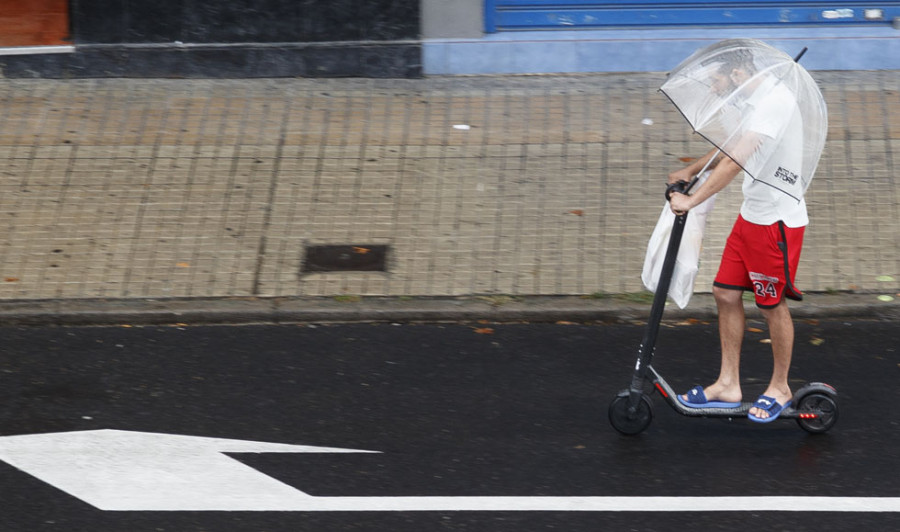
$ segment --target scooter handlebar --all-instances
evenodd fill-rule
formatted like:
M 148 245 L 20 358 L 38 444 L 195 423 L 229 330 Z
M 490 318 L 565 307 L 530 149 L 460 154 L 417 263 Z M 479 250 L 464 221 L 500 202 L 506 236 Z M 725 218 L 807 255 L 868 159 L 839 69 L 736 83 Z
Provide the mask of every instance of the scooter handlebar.
M 673 183 L 669 183 L 666 188 L 665 195 L 666 200 L 669 201 L 671 200 L 671 194 L 674 192 L 682 193 L 683 194 L 687 192 L 690 187 L 691 183 L 687 181 L 683 180 L 678 181 Z

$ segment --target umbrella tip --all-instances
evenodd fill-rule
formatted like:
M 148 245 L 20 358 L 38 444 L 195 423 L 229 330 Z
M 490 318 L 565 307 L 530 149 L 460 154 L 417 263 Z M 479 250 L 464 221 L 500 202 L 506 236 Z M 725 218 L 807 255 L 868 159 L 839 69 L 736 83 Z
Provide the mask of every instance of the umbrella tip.
M 808 47 L 804 47 L 794 59 L 795 62 L 799 62 L 799 61 L 807 51 L 808 49 Z

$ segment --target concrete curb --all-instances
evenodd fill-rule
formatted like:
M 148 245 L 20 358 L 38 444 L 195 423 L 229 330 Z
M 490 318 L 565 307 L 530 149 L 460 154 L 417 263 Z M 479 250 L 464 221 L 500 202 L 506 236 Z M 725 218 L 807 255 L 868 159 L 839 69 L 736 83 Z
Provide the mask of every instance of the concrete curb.
M 577 296 L 523 297 L 500 296 L 434 297 L 401 298 L 393 297 L 353 298 L 249 298 L 234 297 L 206 298 L 34 300 L 0 301 L 0 326 L 138 325 L 284 323 L 417 322 L 463 322 L 484 320 L 494 322 L 590 322 L 647 320 L 651 304 L 641 298 L 612 295 L 604 298 L 590 298 Z M 803 302 L 791 303 L 792 316 L 799 319 L 830 318 L 900 319 L 900 298 L 886 302 L 877 299 L 877 294 L 843 294 L 807 294 Z M 715 302 L 710 294 L 696 294 L 686 309 L 679 309 L 671 303 L 663 316 L 668 320 L 694 319 L 713 320 L 716 316 Z M 744 304 L 749 318 L 760 317 L 752 302 Z

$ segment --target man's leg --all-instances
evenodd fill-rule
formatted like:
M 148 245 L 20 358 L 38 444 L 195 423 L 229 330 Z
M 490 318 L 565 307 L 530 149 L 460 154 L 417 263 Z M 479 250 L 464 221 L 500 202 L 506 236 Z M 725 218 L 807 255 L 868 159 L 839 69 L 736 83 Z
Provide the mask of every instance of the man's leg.
M 784 405 L 792 396 L 788 381 L 788 377 L 792 356 L 792 351 L 794 340 L 794 325 L 787 304 L 786 300 L 782 300 L 778 305 L 772 308 L 761 310 L 768 324 L 772 345 L 774 363 L 772 376 L 769 385 L 764 394 L 775 399 L 779 403 Z M 753 408 L 749 412 L 762 419 L 768 418 L 768 412 Z
M 712 290 L 717 304 L 721 350 L 721 363 L 719 376 L 715 383 L 704 388 L 704 393 L 709 401 L 741 402 L 742 398 L 739 372 L 741 348 L 745 324 L 745 317 L 741 290 L 723 288 L 715 285 Z M 683 399 L 687 400 L 687 395 L 682 395 Z
M 744 291 L 713 286 L 713 292 L 717 303 L 721 349 L 721 360 L 720 373 L 716 382 L 704 390 L 708 397 L 714 397 L 720 400 L 737 402 L 742 400 L 742 394 L 740 384 L 740 357 L 745 325 L 745 317 L 742 296 Z

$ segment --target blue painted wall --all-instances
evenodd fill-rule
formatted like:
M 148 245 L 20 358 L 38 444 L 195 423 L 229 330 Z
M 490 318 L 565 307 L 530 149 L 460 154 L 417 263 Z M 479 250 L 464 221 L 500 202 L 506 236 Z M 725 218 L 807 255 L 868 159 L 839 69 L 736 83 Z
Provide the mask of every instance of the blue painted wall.
M 604 28 L 700 26 L 803 26 L 890 25 L 894 17 L 900 16 L 900 1 L 870 0 L 842 0 L 836 3 L 807 1 L 723 0 L 704 2 L 692 0 L 485 0 L 485 30 L 489 33 L 500 31 L 593 29 Z

